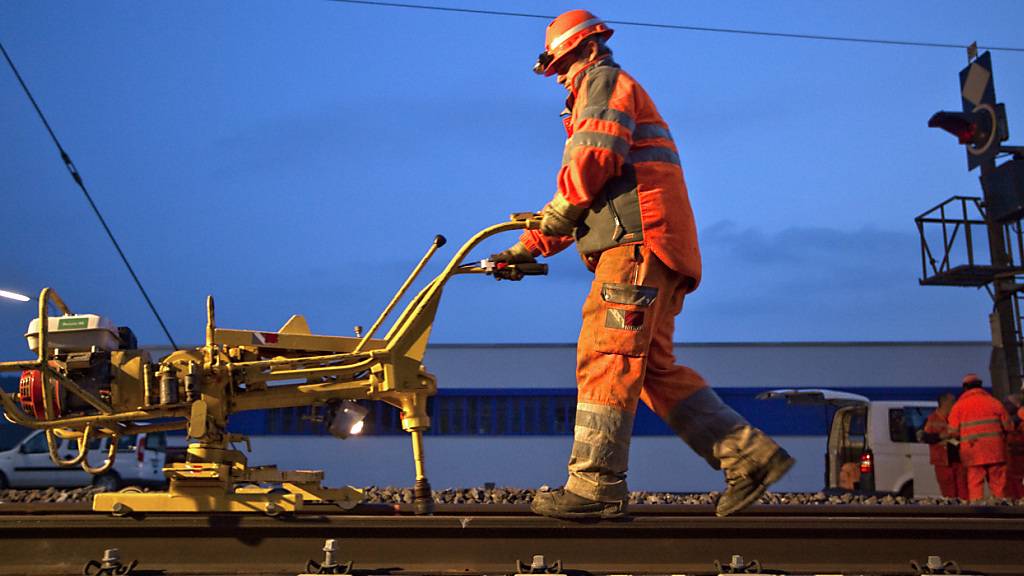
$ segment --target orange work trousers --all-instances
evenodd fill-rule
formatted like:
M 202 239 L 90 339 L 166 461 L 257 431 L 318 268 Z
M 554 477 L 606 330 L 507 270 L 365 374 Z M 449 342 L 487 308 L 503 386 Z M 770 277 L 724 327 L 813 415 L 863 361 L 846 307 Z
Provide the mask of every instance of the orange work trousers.
M 1016 500 L 1024 499 L 1024 476 L 1012 474 L 1007 474 L 1007 479 L 1005 491 L 1006 493 L 1005 497 Z
M 641 245 L 625 245 L 609 249 L 596 256 L 595 278 L 583 308 L 583 323 L 577 350 L 578 402 L 610 406 L 632 414 L 641 399 L 659 416 L 667 421 L 670 411 L 681 401 L 708 386 L 696 371 L 676 363 L 673 348 L 675 318 L 681 311 L 692 280 L 670 269 L 648 248 Z
M 942 496 L 952 498 L 968 499 L 967 473 L 959 462 L 950 465 L 934 464 L 935 474 Z
M 971 502 L 982 500 L 984 496 L 984 486 L 987 478 L 990 491 L 995 498 L 1006 498 L 1007 468 L 1005 463 L 997 463 L 974 466 L 967 466 L 968 498 Z

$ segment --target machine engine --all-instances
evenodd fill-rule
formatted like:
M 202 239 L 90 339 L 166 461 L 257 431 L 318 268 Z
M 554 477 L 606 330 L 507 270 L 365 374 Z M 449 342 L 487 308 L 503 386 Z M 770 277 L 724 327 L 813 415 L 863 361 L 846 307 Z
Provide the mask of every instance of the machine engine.
M 136 407 L 143 404 L 144 384 L 147 372 L 151 370 L 148 354 L 138 349 L 135 336 L 129 327 L 116 327 L 106 318 L 90 314 L 48 318 L 50 337 L 47 344 L 50 353 L 49 366 L 57 373 L 90 394 L 109 404 L 125 408 L 127 400 L 137 398 Z M 43 377 L 40 370 L 24 370 L 19 381 L 18 401 L 25 412 L 39 419 L 47 419 L 43 396 Z M 79 396 L 68 391 L 59 378 L 51 376 L 50 381 L 54 403 L 52 418 L 92 415 L 98 413 L 97 409 Z M 26 336 L 30 349 L 38 353 L 39 319 L 34 319 L 29 326 Z

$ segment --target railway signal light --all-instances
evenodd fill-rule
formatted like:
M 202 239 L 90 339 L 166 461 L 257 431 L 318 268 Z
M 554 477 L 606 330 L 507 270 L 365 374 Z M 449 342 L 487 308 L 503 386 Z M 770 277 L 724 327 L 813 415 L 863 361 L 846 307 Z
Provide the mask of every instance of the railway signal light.
M 968 145 L 968 152 L 976 156 L 986 154 L 996 139 L 998 132 L 999 118 L 998 111 L 991 106 L 983 105 L 971 112 L 953 112 L 941 111 L 934 114 L 928 122 L 928 126 L 940 128 L 956 136 L 960 144 Z
M 971 170 L 994 159 L 1000 148 L 999 143 L 1008 139 L 1008 129 L 1004 105 L 996 103 L 990 53 L 986 51 L 960 72 L 960 80 L 963 112 L 939 111 L 929 119 L 928 126 L 942 129 L 956 136 L 959 142 L 967 147 L 968 170 Z

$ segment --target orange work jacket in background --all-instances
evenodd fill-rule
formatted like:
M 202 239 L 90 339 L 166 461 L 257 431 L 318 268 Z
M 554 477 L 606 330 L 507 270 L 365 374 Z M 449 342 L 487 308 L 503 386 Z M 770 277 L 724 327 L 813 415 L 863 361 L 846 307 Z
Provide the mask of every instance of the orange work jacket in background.
M 940 441 L 929 445 L 930 457 L 930 463 L 934 465 L 948 466 L 954 463 L 950 461 L 949 454 L 950 449 L 948 443 Z M 923 428 L 924 432 L 931 434 L 940 435 L 950 429 L 946 416 L 944 417 L 936 411 L 929 415 Z
M 948 419 L 949 425 L 957 431 L 960 439 L 960 457 L 963 464 L 968 467 L 1002 463 L 1006 462 L 1006 433 L 1011 430 L 1012 425 L 1009 416 L 1001 403 L 981 387 L 965 391 L 953 406 Z

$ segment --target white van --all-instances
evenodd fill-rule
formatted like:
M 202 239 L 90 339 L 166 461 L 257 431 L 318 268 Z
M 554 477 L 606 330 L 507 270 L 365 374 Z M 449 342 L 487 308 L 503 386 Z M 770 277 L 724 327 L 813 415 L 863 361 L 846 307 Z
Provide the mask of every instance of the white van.
M 853 490 L 860 492 L 885 492 L 908 496 L 941 496 L 932 465 L 929 461 L 929 446 L 921 441 L 919 433 L 928 417 L 937 407 L 937 401 L 872 401 L 861 395 L 825 389 L 781 389 L 758 394 L 759 399 L 785 398 L 790 404 L 831 406 L 836 409 L 829 425 L 826 449 L 825 488 Z
M 64 468 L 58 466 L 51 461 L 44 432 L 36 429 L 6 450 L 0 452 L 0 488 L 76 487 L 90 485 L 101 487 L 108 491 L 115 491 L 126 485 L 163 485 L 166 480 L 162 472 L 166 456 L 166 438 L 163 432 L 121 436 L 118 440 L 117 456 L 113 467 L 105 473 L 94 476 L 86 472 L 79 466 Z M 109 438 L 103 438 L 90 442 L 88 460 L 93 467 L 102 464 L 106 457 Z M 59 440 L 58 455 L 68 460 L 77 453 L 77 445 L 71 440 Z

